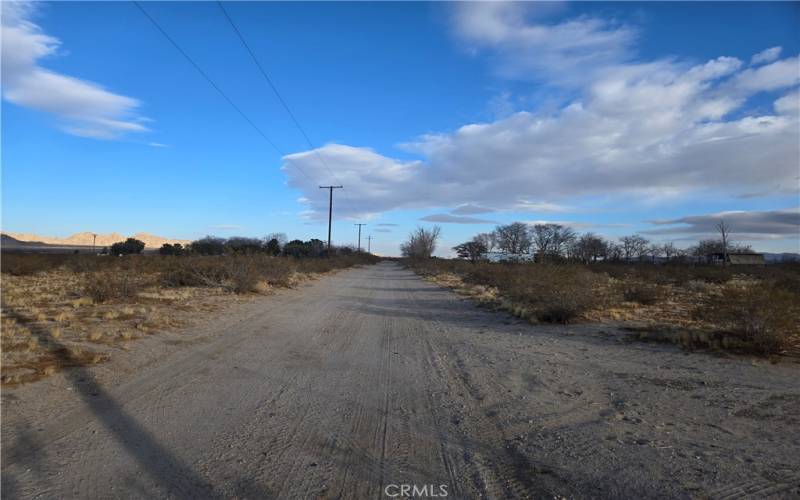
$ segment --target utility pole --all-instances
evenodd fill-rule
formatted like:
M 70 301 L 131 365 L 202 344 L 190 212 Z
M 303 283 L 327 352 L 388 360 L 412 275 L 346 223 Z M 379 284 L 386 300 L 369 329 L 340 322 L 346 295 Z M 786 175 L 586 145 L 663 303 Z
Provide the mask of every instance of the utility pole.
M 371 253 L 371 241 L 373 238 L 370 234 L 367 239 L 368 241 L 368 253 Z
M 361 227 L 364 225 L 366 225 L 366 223 L 356 223 L 358 224 L 353 224 L 357 226 L 358 226 L 359 230 L 358 231 L 358 250 L 360 253 L 361 249 L 360 243 L 361 241 Z
M 93 238 L 92 253 L 94 254 L 96 253 L 95 249 L 96 245 L 96 239 L 97 235 L 96 233 L 92 233 Z
M 332 197 L 333 189 L 344 188 L 341 185 L 337 186 L 330 185 L 332 186 L 319 186 L 320 189 L 329 189 L 329 215 L 328 232 L 327 249 L 330 254 L 331 247 L 331 236 L 332 214 Z

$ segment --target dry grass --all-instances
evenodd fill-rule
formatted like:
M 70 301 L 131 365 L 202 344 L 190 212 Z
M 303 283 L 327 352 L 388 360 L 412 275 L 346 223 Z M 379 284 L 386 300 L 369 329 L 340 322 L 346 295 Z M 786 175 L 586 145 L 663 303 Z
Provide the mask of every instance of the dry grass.
M 263 256 L 199 257 L 132 256 L 123 258 L 76 255 L 36 255 L 2 254 L 2 326 L 0 330 L 2 345 L 2 384 L 9 385 L 33 381 L 52 374 L 63 368 L 101 363 L 120 351 L 128 349 L 132 341 L 155 333 L 189 324 L 201 313 L 212 312 L 237 301 L 237 295 L 270 293 L 274 287 L 287 287 L 316 274 L 372 261 L 364 256 L 335 257 L 321 263 Z
M 787 265 L 747 268 L 729 268 L 698 266 L 671 266 L 611 264 L 585 266 L 576 264 L 544 265 L 525 263 L 471 263 L 453 260 L 430 259 L 407 264 L 431 280 L 485 303 L 534 322 L 591 322 L 610 323 L 634 331 L 637 338 L 673 342 L 692 348 L 708 348 L 746 352 L 765 355 L 784 353 L 800 354 L 800 266 Z

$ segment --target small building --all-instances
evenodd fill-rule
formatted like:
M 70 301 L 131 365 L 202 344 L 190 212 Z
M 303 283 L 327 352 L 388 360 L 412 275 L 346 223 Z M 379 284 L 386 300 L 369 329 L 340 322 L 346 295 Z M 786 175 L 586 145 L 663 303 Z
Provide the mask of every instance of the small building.
M 534 255 L 530 254 L 512 254 L 505 252 L 492 251 L 494 252 L 485 252 L 482 257 L 487 260 L 491 262 L 534 262 Z
M 707 256 L 708 263 L 723 265 L 721 264 L 725 263 L 732 265 L 766 265 L 765 257 L 763 253 L 747 252 L 731 252 L 727 254 L 727 260 L 724 253 L 714 253 Z

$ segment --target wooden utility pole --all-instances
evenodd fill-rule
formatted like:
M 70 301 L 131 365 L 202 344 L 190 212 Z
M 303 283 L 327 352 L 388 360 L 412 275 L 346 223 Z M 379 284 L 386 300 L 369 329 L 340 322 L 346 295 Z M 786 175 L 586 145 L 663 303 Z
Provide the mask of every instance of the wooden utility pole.
M 368 241 L 368 253 L 371 253 L 371 241 L 373 238 L 370 234 L 367 239 Z
M 361 241 L 361 227 L 364 225 L 366 225 L 366 223 L 356 223 L 358 224 L 353 224 L 357 226 L 358 226 L 359 230 L 358 231 L 358 250 L 360 253 L 361 249 L 360 243 Z
M 97 235 L 96 233 L 92 233 L 93 238 L 92 253 L 95 254 L 96 252 L 95 248 L 96 246 L 96 239 Z
M 319 186 L 320 189 L 329 189 L 329 217 L 328 230 L 327 249 L 329 253 L 331 249 L 331 236 L 332 214 L 332 197 L 333 189 L 344 188 L 341 185 L 337 186 Z

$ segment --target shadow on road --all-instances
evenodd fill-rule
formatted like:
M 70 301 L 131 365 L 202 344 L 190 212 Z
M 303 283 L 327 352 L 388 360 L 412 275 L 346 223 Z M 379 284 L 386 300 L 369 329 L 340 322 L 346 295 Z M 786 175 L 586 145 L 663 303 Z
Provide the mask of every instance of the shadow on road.
M 85 405 L 95 415 L 96 419 L 141 467 L 158 487 L 158 492 L 149 492 L 148 496 L 158 496 L 174 498 L 203 498 L 216 497 L 211 484 L 176 455 L 160 443 L 146 428 L 125 412 L 122 406 L 104 389 L 90 369 L 67 347 L 54 338 L 46 329 L 33 327 L 31 319 L 14 311 L 5 310 L 5 314 L 21 323 L 27 323 L 38 343 L 57 358 L 59 367 L 69 367 L 63 373 Z M 4 469 L 15 462 L 22 470 L 42 471 L 42 444 L 33 439 L 29 432 L 20 434 L 13 448 L 4 449 L 3 458 Z M 4 473 L 2 479 L 2 497 L 11 498 L 18 494 L 16 478 Z M 102 497 L 104 492 L 94 492 Z M 261 497 L 269 497 L 262 492 Z

